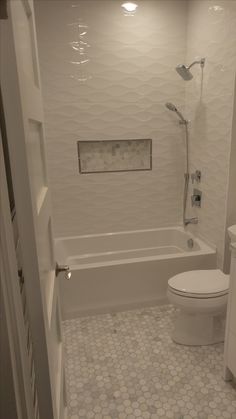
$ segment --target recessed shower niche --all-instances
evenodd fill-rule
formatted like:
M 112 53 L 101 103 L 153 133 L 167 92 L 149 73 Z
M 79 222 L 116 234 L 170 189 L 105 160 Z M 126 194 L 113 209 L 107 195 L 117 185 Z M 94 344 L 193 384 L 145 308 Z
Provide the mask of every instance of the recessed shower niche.
M 77 144 L 78 148 L 79 170 L 80 174 L 112 172 L 152 170 L 152 139 L 134 139 L 132 140 L 106 140 L 84 141 L 78 141 Z

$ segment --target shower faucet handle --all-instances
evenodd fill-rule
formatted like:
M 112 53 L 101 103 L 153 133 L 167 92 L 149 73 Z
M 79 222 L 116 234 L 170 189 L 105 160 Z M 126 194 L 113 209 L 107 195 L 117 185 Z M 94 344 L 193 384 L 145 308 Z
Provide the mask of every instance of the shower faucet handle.
M 202 193 L 200 190 L 196 189 L 194 189 L 193 194 L 191 197 L 192 205 L 192 206 L 199 207 L 200 209 L 201 205 Z
M 202 174 L 200 170 L 197 170 L 191 174 L 192 185 L 194 182 L 195 180 L 198 183 L 202 182 L 201 181 Z

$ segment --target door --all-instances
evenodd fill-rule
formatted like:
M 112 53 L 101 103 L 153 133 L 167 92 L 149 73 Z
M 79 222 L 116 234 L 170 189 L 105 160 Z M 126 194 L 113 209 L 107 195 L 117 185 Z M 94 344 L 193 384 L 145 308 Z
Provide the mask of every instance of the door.
M 0 370 L 0 417 L 8 419 L 38 419 L 37 410 L 32 384 L 32 365 L 28 356 L 28 341 L 24 319 L 24 315 L 18 278 L 17 266 L 17 262 L 9 201 L 8 187 L 6 175 L 4 154 L 2 145 L 1 126 L 0 122 L 0 226 L 0 353 L 1 357 Z M 1 104 L 0 106 L 0 115 L 1 113 Z
M 8 19 L 0 23 L 1 34 L 1 85 L 6 124 L 16 209 L 20 236 L 25 284 L 32 335 L 35 363 L 40 419 L 64 419 L 66 415 L 65 381 L 63 351 L 58 283 L 55 272 L 55 261 L 51 207 L 46 165 L 43 112 L 35 27 L 33 0 L 9 0 L 7 4 Z

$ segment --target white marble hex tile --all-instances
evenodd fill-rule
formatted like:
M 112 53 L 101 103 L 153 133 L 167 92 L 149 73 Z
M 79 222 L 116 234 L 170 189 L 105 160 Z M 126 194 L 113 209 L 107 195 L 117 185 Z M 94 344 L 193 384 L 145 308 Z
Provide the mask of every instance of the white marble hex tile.
M 236 419 L 236 388 L 232 384 L 224 382 L 222 376 L 223 352 L 223 344 L 203 347 L 188 347 L 173 343 L 170 336 L 174 312 L 173 306 L 167 305 L 111 314 L 107 314 L 69 320 L 63 323 L 65 347 L 69 419 L 101 418 L 132 419 L 195 419 Z

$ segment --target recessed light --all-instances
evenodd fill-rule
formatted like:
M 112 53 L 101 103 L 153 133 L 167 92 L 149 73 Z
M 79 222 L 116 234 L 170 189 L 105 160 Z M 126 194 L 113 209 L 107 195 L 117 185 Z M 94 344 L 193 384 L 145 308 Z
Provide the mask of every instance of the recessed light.
M 210 6 L 209 9 L 210 10 L 212 10 L 216 12 L 221 12 L 225 9 L 224 8 L 218 5 L 212 5 L 214 6 Z
M 136 3 L 128 2 L 124 3 L 123 3 L 121 7 L 122 7 L 128 12 L 135 12 L 138 6 Z

